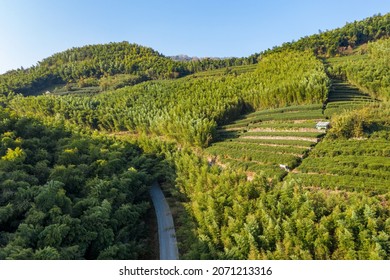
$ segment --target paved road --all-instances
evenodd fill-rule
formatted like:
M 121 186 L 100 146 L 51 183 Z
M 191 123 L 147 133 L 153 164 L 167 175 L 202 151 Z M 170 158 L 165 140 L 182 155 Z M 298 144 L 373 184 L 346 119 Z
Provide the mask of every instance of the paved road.
M 159 240 L 160 254 L 160 260 L 178 260 L 179 258 L 177 243 L 174 226 L 172 215 L 169 206 L 159 185 L 156 181 L 150 188 L 150 193 L 155 210 L 157 218 Z

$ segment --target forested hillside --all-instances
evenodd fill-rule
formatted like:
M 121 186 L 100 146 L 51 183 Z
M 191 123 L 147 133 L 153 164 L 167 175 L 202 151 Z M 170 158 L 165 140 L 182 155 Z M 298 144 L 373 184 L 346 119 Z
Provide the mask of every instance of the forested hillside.
M 10 92 L 21 93 L 27 95 L 35 94 L 54 86 L 60 86 L 69 83 L 76 83 L 81 87 L 101 85 L 104 90 L 110 85 L 108 80 L 104 80 L 100 81 L 100 78 L 113 76 L 119 74 L 125 75 L 119 80 L 125 85 L 131 85 L 144 80 L 162 78 L 171 78 L 180 76 L 187 73 L 182 64 L 165 57 L 152 49 L 134 44 L 130 44 L 126 42 L 121 43 L 113 43 L 101 45 L 92 45 L 79 48 L 74 48 L 54 55 L 41 61 L 37 65 L 27 69 L 21 69 L 12 71 L 0 76 L 0 93 L 7 94 Z
M 368 93 L 375 98 L 386 100 L 390 100 L 390 39 L 383 39 L 378 41 L 370 43 L 364 48 L 367 54 L 363 55 L 357 54 L 345 57 L 337 58 L 333 58 L 328 60 L 329 67 L 327 69 L 332 76 L 340 79 L 346 79 L 363 91 Z
M 200 161 L 193 156 L 181 156 L 177 163 L 177 183 L 181 190 L 189 199 L 181 201 L 191 213 L 193 220 L 187 221 L 186 227 L 193 227 L 197 242 L 184 236 L 192 236 L 187 232 L 181 233 L 179 240 L 187 240 L 188 243 L 182 245 L 186 258 L 195 259 L 338 259 L 388 259 L 390 254 L 389 239 L 390 210 L 388 205 L 389 195 L 375 196 L 363 192 L 332 190 L 313 185 L 309 188 L 302 186 L 299 180 L 292 180 L 279 184 L 273 184 L 260 177 L 248 182 L 246 174 L 237 169 L 221 169 L 216 166 L 208 167 L 207 161 Z
M 263 59 L 257 66 L 256 71 L 244 73 L 238 75 L 233 71 L 221 77 L 212 76 L 200 77 L 191 77 L 169 81 L 161 81 L 151 82 L 104 93 L 90 97 L 69 95 L 65 96 L 57 96 L 49 95 L 34 97 L 17 97 L 10 102 L 9 106 L 19 114 L 32 117 L 37 117 L 47 122 L 64 121 L 83 127 L 108 131 L 128 131 L 132 133 L 148 133 L 170 137 L 180 142 L 203 147 L 208 145 L 214 137 L 217 124 L 224 124 L 233 119 L 243 112 L 268 107 L 276 107 L 295 104 L 307 104 L 313 102 L 323 102 L 326 98 L 329 82 L 324 70 L 322 63 L 309 53 L 287 51 L 280 54 L 271 54 Z
M 42 93 L 46 91 L 63 92 L 71 92 L 76 89 L 90 87 L 98 87 L 87 92 L 96 92 L 100 90 L 114 89 L 152 79 L 170 79 L 201 71 L 216 69 L 241 65 L 256 64 L 265 54 L 288 50 L 310 51 L 317 56 L 326 57 L 351 53 L 354 48 L 368 42 L 388 37 L 390 32 L 390 14 L 385 15 L 378 15 L 359 21 L 347 24 L 343 27 L 302 38 L 295 42 L 286 43 L 272 49 L 243 58 L 213 59 L 209 58 L 184 62 L 179 62 L 164 56 L 153 49 L 126 42 L 94 45 L 70 49 L 42 60 L 35 65 L 27 69 L 12 70 L 0 76 L 0 94 L 19 93 L 26 95 L 33 95 Z
M 156 159 L 144 156 L 138 148 L 129 144 L 97 137 L 79 136 L 65 131 L 61 128 L 46 127 L 34 120 L 13 117 L 0 108 L 0 133 L 1 137 L 0 154 L 0 259 L 134 259 L 150 257 L 148 226 L 145 222 L 150 205 L 148 194 L 148 187 L 157 177 L 159 165 Z
M 257 63 L 256 56 L 244 58 L 208 59 L 186 62 L 187 63 L 175 61 L 150 48 L 126 42 L 92 45 L 71 49 L 58 53 L 39 62 L 34 66 L 27 69 L 12 70 L 0 76 L 0 94 L 21 93 L 25 95 L 35 95 L 50 92 L 61 94 L 78 92 L 79 93 L 97 92 L 115 89 L 149 80 L 162 79 L 172 79 L 184 76 L 190 73 L 233 66 Z
M 304 50 L 311 50 L 315 55 L 323 57 L 329 57 L 337 55 L 343 55 L 351 53 L 353 49 L 365 43 L 383 38 L 388 38 L 390 33 L 390 14 L 388 13 L 384 15 L 376 15 L 362 20 L 349 23 L 342 27 L 331 30 L 321 31 L 317 34 L 304 37 L 295 42 L 284 43 L 282 46 L 278 46 L 268 51 L 278 51 L 287 49 Z
M 390 18 L 388 14 L 348 24 L 341 28 L 316 34 L 246 58 L 176 62 L 151 49 L 126 42 L 76 48 L 49 57 L 32 68 L 12 71 L 0 77 L 0 259 L 125 259 L 148 258 L 150 238 L 148 185 L 159 179 L 173 210 L 180 253 L 182 259 L 390 259 L 390 163 L 389 56 Z M 319 131 L 315 126 L 318 121 L 330 121 L 330 128 Z

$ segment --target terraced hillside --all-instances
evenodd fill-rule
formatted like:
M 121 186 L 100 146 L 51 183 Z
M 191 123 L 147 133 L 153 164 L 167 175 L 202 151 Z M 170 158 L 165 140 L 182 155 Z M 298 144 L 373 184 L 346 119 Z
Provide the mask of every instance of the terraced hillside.
M 360 138 L 352 137 L 349 139 L 326 139 L 319 144 L 311 151 L 309 156 L 302 161 L 302 164 L 290 173 L 287 178 L 292 178 L 298 180 L 300 184 L 306 187 L 319 187 L 329 189 L 342 189 L 350 191 L 364 191 L 373 194 L 383 194 L 389 191 L 390 181 L 390 144 L 388 135 L 390 130 L 388 123 L 389 117 L 386 113 L 386 109 L 378 108 L 380 102 L 361 92 L 356 88 L 346 83 L 337 80 L 333 85 L 329 95 L 329 102 L 325 111 L 325 115 L 329 117 L 341 115 L 340 119 L 349 118 L 350 124 L 361 130 L 362 134 Z M 367 113 L 372 114 L 369 122 L 366 122 L 363 115 Z M 381 117 L 375 116 L 375 111 L 380 112 Z M 372 130 L 364 134 L 364 129 Z M 360 111 L 351 111 L 347 111 L 360 108 Z
M 388 140 L 379 138 L 368 138 L 359 140 L 355 139 L 331 141 L 323 141 L 312 150 L 309 157 L 306 158 L 298 168 L 288 175 L 288 178 L 295 178 L 302 186 L 309 187 L 319 187 L 328 189 L 332 189 L 352 191 L 362 191 L 374 194 L 383 194 L 389 192 L 390 180 L 390 144 Z
M 293 106 L 277 109 L 259 111 L 244 116 L 231 124 L 220 127 L 218 131 L 218 142 L 214 143 L 206 150 L 210 164 L 217 164 L 225 168 L 240 169 L 246 172 L 248 179 L 252 180 L 256 175 L 262 175 L 272 180 L 280 181 L 289 173 L 288 178 L 292 178 L 302 181 L 303 185 L 308 186 L 336 188 L 360 188 L 380 190 L 385 191 L 390 184 L 390 144 L 384 139 L 349 140 L 325 141 L 317 145 L 326 133 L 315 128 L 317 122 L 327 120 L 335 116 L 354 109 L 362 108 L 369 105 L 378 104 L 378 101 L 361 92 L 355 87 L 343 81 L 337 80 L 333 82 L 326 104 L 320 104 L 297 106 Z
M 324 120 L 324 116 L 322 112 L 322 103 L 313 105 L 293 106 L 279 109 L 265 110 L 252 113 L 244 116 L 240 119 L 228 125 L 223 126 L 218 130 L 219 141 L 211 145 L 206 151 L 209 156 L 209 160 L 210 164 L 216 163 L 221 166 L 236 169 L 241 169 L 246 172 L 249 180 L 253 179 L 255 175 L 263 175 L 270 179 L 279 181 L 286 175 L 288 171 L 295 168 L 307 154 L 310 149 L 317 144 L 325 132 L 316 130 L 315 125 L 318 121 Z
M 336 114 L 339 114 L 346 110 L 356 109 L 366 105 L 378 102 L 377 100 L 371 98 L 369 95 L 362 92 L 357 88 L 346 82 L 339 80 L 333 80 L 331 88 L 328 96 L 326 109 L 324 113 L 326 117 L 331 117 Z

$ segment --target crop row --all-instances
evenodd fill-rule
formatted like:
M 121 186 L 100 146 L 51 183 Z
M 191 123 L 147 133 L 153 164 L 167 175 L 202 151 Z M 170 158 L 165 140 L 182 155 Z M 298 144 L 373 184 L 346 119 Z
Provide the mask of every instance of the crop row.
M 351 166 L 351 167 L 355 168 L 359 167 L 368 169 L 390 171 L 390 160 L 388 157 L 368 156 L 364 156 L 349 155 L 345 156 L 327 157 L 315 158 L 311 158 L 307 160 L 318 160 L 318 165 L 324 165 L 328 161 L 335 165 Z
M 272 178 L 278 180 L 279 182 L 282 178 L 286 173 L 287 172 L 274 165 L 261 165 L 255 162 L 243 161 L 232 159 L 230 159 L 226 158 L 221 160 L 223 164 L 227 164 L 230 168 L 235 170 L 242 169 L 243 171 L 247 171 L 256 173 L 256 175 L 261 176 L 263 176 L 267 178 Z
M 339 89 L 332 91 L 328 98 L 339 97 L 349 97 L 353 99 L 356 98 L 360 99 L 359 98 L 372 100 L 370 96 L 366 94 L 360 92 L 356 90 L 346 89 Z
M 246 117 L 249 118 L 261 115 L 275 114 L 279 114 L 289 112 L 294 112 L 301 111 L 299 112 L 306 111 L 319 110 L 322 108 L 322 104 L 312 104 L 310 105 L 304 105 L 290 106 L 281 108 L 264 110 L 258 111 L 251 113 L 247 114 Z
M 389 192 L 389 180 L 385 180 L 371 177 L 365 177 L 349 175 L 339 176 L 334 176 L 323 174 L 313 174 L 301 173 L 297 174 L 293 173 L 289 173 L 288 177 L 294 179 L 298 182 L 303 186 L 310 187 L 319 187 L 327 189 L 333 189 L 338 190 L 343 189 L 349 191 L 360 191 L 368 193 L 377 194 L 383 194 Z
M 272 139 L 255 139 L 247 138 L 239 137 L 241 138 L 230 139 L 225 141 L 235 142 L 236 141 L 242 142 L 257 143 L 261 144 L 278 145 L 294 146 L 305 147 L 309 148 L 315 145 L 315 143 L 314 142 L 298 140 L 292 140 Z
M 232 149 L 219 148 L 216 146 L 208 148 L 209 153 L 220 157 L 221 158 L 231 158 L 239 160 L 256 162 L 260 164 L 284 164 L 292 167 L 296 166 L 301 159 L 293 155 L 287 154 L 278 154 L 271 152 L 260 151 L 255 153 L 250 151 L 239 151 Z
M 300 122 L 296 122 L 292 120 L 293 121 L 271 121 L 254 124 L 249 127 L 252 128 L 262 128 L 283 129 L 288 129 L 295 130 L 293 129 L 315 128 L 316 121 L 311 120 Z
M 269 113 L 271 114 L 258 115 L 248 118 L 240 120 L 234 122 L 234 124 L 252 124 L 260 122 L 274 120 L 272 121 L 279 120 L 303 120 L 316 119 L 320 119 L 324 118 L 324 115 L 323 115 L 321 110 L 312 110 L 308 111 L 298 111 L 288 112 L 279 114 L 275 114 Z
M 269 131 L 251 132 L 251 131 L 244 134 L 246 136 L 276 136 L 295 137 L 310 137 L 315 138 L 320 137 L 324 135 L 324 132 L 319 131 L 315 132 L 309 132 L 289 131 L 273 131 L 267 132 Z
M 356 101 L 346 100 L 347 101 L 342 101 L 332 102 L 327 105 L 327 109 L 336 107 L 345 106 L 360 106 L 368 104 L 365 102 Z
M 388 141 L 379 139 L 370 139 L 366 140 L 346 140 L 328 141 L 324 141 L 317 145 L 315 149 L 311 152 L 311 156 L 316 157 L 333 156 L 331 157 L 342 155 L 354 155 L 377 156 L 390 157 L 390 144 Z
M 219 148 L 232 149 L 244 151 L 258 152 L 261 151 L 278 153 L 297 154 L 301 154 L 305 153 L 306 150 L 307 152 L 307 148 L 302 147 L 286 146 L 279 146 L 277 147 L 273 146 L 263 145 L 256 143 L 241 142 L 235 141 L 237 142 L 220 142 L 214 144 L 210 147 L 206 149 L 208 150 L 215 147 Z
M 224 129 L 243 129 L 241 130 L 256 128 L 265 128 L 280 129 L 311 128 L 315 128 L 315 126 L 316 122 L 312 120 L 303 121 L 301 122 L 297 122 L 293 120 L 268 120 L 270 121 L 265 121 L 257 123 L 249 123 L 245 124 L 241 123 L 234 123 L 227 125 L 222 126 L 219 128 Z
M 385 180 L 390 179 L 390 167 L 389 160 L 382 158 L 375 161 L 370 157 L 359 157 L 354 160 L 350 158 L 339 157 L 335 158 L 313 158 L 309 157 L 299 166 L 299 170 L 304 173 L 312 173 L 310 172 L 321 173 L 343 175 L 348 175 L 361 176 L 381 178 Z

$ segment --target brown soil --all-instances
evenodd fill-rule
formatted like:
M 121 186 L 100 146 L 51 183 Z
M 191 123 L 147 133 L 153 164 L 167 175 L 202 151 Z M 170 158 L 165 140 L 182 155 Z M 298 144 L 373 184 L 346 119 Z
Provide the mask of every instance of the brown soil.
M 316 143 L 318 142 L 318 138 L 312 137 L 302 137 L 284 136 L 243 136 L 240 138 L 249 139 L 255 139 L 274 140 L 292 140 L 307 141 Z
M 249 181 L 253 181 L 254 177 L 255 177 L 256 173 L 252 172 L 248 172 L 250 171 L 246 172 L 248 182 Z
M 249 132 L 317 132 L 319 131 L 315 128 L 297 128 L 285 129 L 267 128 L 252 128 L 254 129 L 249 129 Z
M 302 148 L 309 150 L 312 148 L 310 147 L 295 145 L 278 144 L 264 143 L 252 143 L 250 144 L 255 144 L 260 146 L 264 146 L 279 147 L 285 147 L 289 146 L 293 147 Z M 237 141 L 234 143 L 246 144 L 249 142 L 245 142 Z

